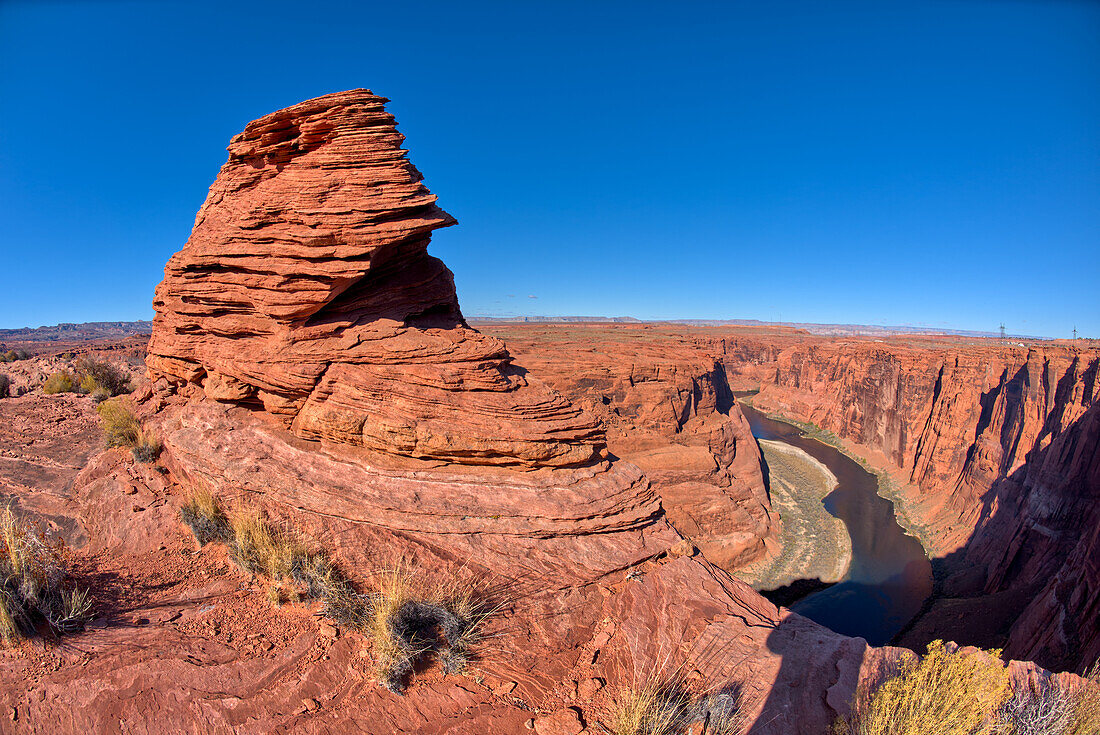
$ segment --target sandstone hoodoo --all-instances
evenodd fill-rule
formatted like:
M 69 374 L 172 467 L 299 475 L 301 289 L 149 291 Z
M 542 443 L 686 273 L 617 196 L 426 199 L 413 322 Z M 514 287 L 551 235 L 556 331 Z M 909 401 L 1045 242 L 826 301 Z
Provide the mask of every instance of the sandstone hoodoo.
M 363 89 L 319 97 L 256 120 L 229 144 L 229 156 L 198 214 L 190 240 L 169 262 L 154 301 L 155 316 L 147 361 L 152 372 L 181 387 L 192 386 L 216 401 L 254 403 L 279 416 L 301 437 L 326 439 L 402 456 L 466 463 L 511 464 L 533 467 L 586 464 L 605 450 L 595 421 L 515 368 L 503 343 L 467 328 L 459 308 L 450 271 L 426 252 L 433 230 L 455 224 L 455 219 L 439 208 L 403 149 L 393 116 L 384 110 L 385 99 Z

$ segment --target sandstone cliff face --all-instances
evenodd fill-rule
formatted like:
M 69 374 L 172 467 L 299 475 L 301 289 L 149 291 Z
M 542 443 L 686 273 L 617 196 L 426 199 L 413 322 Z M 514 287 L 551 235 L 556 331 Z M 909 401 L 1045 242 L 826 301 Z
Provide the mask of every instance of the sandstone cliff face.
M 772 513 L 762 471 L 762 457 L 747 422 L 733 398 L 721 364 L 705 345 L 646 329 L 599 325 L 556 326 L 484 325 L 486 332 L 506 340 L 517 359 L 584 411 L 598 418 L 607 431 L 609 449 L 614 455 L 642 467 L 660 496 L 667 516 L 676 529 L 693 541 L 711 561 L 730 570 L 762 559 L 775 552 L 779 521 Z
M 760 408 L 818 424 L 898 475 L 907 512 L 920 528 L 934 555 L 944 559 L 945 594 L 961 595 L 1031 588 L 1040 596 L 1011 630 L 1007 653 L 1059 667 L 1075 668 L 1098 657 L 1095 592 L 1100 582 L 1100 551 L 1096 543 L 1098 484 L 1096 466 L 1100 446 L 1095 427 L 1099 351 L 1056 342 L 1027 347 L 990 342 L 958 347 L 941 341 L 875 343 L 863 340 L 833 341 L 809 338 L 775 352 L 775 345 L 747 339 L 729 339 L 723 345 L 730 374 L 759 383 L 761 391 L 753 400 Z
M 253 121 L 229 144 L 229 156 L 199 212 L 190 240 L 169 262 L 154 300 L 155 316 L 147 361 L 151 374 L 180 386 L 200 386 L 205 397 L 221 401 L 258 404 L 290 425 L 296 435 L 358 445 L 383 453 L 461 463 L 511 464 L 531 467 L 585 464 L 601 457 L 603 441 L 595 421 L 512 366 L 505 345 L 466 327 L 457 303 L 451 272 L 426 251 L 433 230 L 456 222 L 438 206 L 400 146 L 402 139 L 381 98 L 363 89 L 319 97 Z

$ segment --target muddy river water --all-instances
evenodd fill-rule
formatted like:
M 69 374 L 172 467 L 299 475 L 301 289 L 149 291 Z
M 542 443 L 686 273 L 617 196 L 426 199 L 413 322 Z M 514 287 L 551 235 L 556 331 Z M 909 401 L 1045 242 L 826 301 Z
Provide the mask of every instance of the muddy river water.
M 838 485 L 823 501 L 827 511 L 844 522 L 852 541 L 852 558 L 848 573 L 840 582 L 814 592 L 791 604 L 791 609 L 842 634 L 861 637 L 873 645 L 885 645 L 917 614 L 932 591 L 932 567 L 918 540 L 905 533 L 897 521 L 891 501 L 879 496 L 877 478 L 836 448 L 807 437 L 795 426 L 770 419 L 748 406 L 741 405 L 756 438 L 782 441 L 801 449 L 828 467 L 838 480 Z

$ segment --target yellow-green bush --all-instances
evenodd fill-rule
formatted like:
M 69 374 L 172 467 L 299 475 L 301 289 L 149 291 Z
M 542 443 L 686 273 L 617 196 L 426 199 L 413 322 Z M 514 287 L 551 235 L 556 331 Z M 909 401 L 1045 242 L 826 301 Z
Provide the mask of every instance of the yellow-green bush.
M 102 402 L 96 407 L 101 423 L 106 434 L 109 447 L 121 446 L 134 447 L 138 444 L 142 437 L 141 426 L 129 404 L 122 399 L 113 399 Z
M 858 694 L 850 720 L 838 724 L 837 731 L 852 735 L 992 735 L 999 732 L 998 712 L 1011 693 L 1008 672 L 999 659 L 999 651 L 968 653 L 948 650 L 942 641 L 932 641 L 920 662 L 906 664 L 898 675 L 888 680 L 872 692 L 863 691 Z
M 100 387 L 92 375 L 85 375 L 81 381 L 79 387 L 79 392 L 85 394 L 91 393 Z
M 49 376 L 43 385 L 43 392 L 47 394 L 55 394 L 72 392 L 76 384 L 74 376 L 68 370 L 64 370 L 53 373 Z

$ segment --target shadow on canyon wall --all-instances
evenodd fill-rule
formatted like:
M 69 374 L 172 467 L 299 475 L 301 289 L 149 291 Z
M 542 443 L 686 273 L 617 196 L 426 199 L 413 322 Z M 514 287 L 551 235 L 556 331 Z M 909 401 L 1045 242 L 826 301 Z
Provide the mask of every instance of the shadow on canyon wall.
M 1044 430 L 1017 469 L 997 478 L 981 499 L 981 513 L 967 542 L 957 550 L 933 560 L 936 582 L 935 593 L 920 614 L 894 639 L 899 644 L 919 650 L 936 637 L 984 647 L 1003 647 L 1006 657 L 1033 660 L 1048 670 L 1080 672 L 1100 658 L 1100 453 L 1100 404 L 1094 404 L 1056 436 Z

